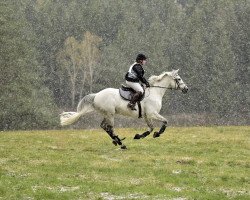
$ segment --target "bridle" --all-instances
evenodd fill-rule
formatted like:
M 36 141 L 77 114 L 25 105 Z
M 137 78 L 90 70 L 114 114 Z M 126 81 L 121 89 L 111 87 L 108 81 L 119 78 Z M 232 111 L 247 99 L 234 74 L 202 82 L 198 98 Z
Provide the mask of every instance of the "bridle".
M 168 89 L 173 90 L 173 89 L 177 90 L 180 89 L 181 82 L 180 84 L 179 80 L 182 80 L 178 78 L 174 78 L 175 83 L 175 87 L 170 87 L 156 86 L 149 86 L 152 87 L 164 89 Z M 187 92 L 187 88 L 185 88 L 181 90 L 183 91 L 181 92 L 186 93 Z M 149 93 L 147 97 L 150 95 L 150 91 L 149 89 Z
M 175 80 L 175 87 L 174 88 L 172 87 L 168 88 L 170 87 L 155 86 L 151 86 L 149 87 L 154 87 L 158 88 L 167 89 L 173 90 L 173 89 L 177 90 L 180 89 L 180 85 L 181 85 L 178 78 L 173 79 Z

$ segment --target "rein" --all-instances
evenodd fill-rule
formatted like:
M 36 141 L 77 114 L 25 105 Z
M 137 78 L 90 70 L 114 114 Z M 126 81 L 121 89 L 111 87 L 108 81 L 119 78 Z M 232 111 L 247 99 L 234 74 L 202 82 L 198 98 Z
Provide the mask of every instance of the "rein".
M 153 87 L 165 89 L 171 89 L 171 90 L 175 88 L 171 88 L 159 86 L 151 86 L 149 87 Z
M 153 87 L 165 89 L 169 89 L 173 90 L 174 89 L 178 90 L 180 88 L 180 84 L 178 80 L 177 79 L 173 79 L 175 80 L 175 88 L 172 88 L 171 86 L 171 88 L 159 86 L 151 86 L 149 87 Z
M 155 88 L 168 89 L 173 90 L 174 89 L 178 89 L 176 88 L 171 88 L 159 86 L 151 86 L 151 84 L 149 88 L 155 87 Z M 147 98 L 150 94 L 150 90 L 149 89 L 149 95 L 148 93 Z
M 160 86 L 151 86 L 150 84 L 150 87 L 152 87 L 164 89 L 168 89 L 173 90 L 173 89 L 177 90 L 180 89 L 180 84 L 178 80 L 177 79 L 173 79 L 175 80 L 175 88 L 170 87 L 172 88 Z M 150 95 L 150 89 L 149 91 L 149 95 L 147 97 Z

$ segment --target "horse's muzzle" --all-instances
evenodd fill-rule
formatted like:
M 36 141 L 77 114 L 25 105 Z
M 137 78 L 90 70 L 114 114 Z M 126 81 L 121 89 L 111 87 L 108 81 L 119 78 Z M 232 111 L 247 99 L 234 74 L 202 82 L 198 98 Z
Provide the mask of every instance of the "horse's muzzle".
M 186 85 L 182 90 L 182 91 L 185 95 L 188 91 L 188 87 Z

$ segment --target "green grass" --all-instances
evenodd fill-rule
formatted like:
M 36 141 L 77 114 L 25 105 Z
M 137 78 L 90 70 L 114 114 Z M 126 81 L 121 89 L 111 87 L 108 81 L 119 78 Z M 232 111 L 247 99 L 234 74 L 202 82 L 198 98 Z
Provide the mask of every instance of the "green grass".
M 117 133 L 128 138 L 124 141 L 129 150 L 121 150 L 112 144 L 107 134 L 101 130 L 72 130 L 50 131 L 32 131 L 0 132 L 0 198 L 9 200 L 48 199 L 70 200 L 75 199 L 156 199 L 173 199 L 177 200 L 192 199 L 209 199 L 213 200 L 232 199 L 250 199 L 250 146 L 249 141 L 250 127 L 196 127 L 192 128 L 168 128 L 160 138 L 153 139 L 151 135 L 141 140 L 133 140 L 133 136 L 137 133 L 141 133 L 145 130 L 133 129 L 118 129 Z

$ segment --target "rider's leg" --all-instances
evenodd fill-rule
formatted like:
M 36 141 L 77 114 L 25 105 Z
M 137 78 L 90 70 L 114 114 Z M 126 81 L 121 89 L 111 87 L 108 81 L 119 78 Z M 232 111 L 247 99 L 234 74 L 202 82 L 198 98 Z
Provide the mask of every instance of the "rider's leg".
M 134 90 L 136 91 L 133 95 L 130 102 L 129 101 L 128 107 L 132 110 L 136 110 L 135 107 L 136 102 L 140 100 L 142 96 L 144 91 L 142 87 L 139 83 L 135 82 L 132 82 L 126 81 L 126 84 Z
M 139 92 L 134 93 L 132 97 L 130 102 L 128 103 L 128 107 L 132 110 L 136 110 L 135 106 L 137 102 L 141 99 L 142 95 L 142 92 L 139 91 Z

